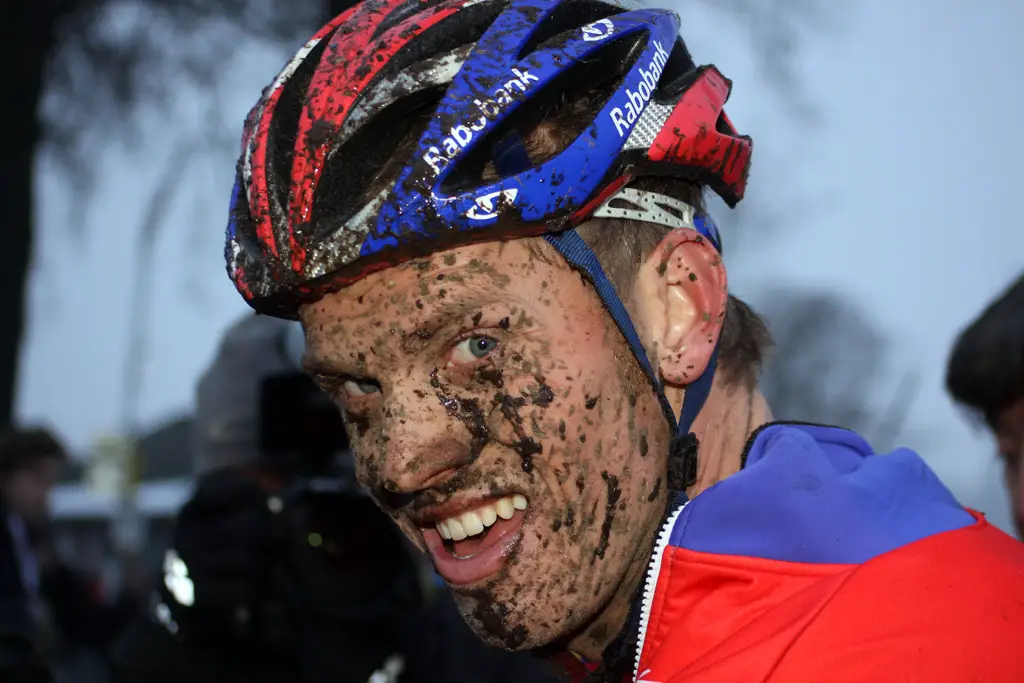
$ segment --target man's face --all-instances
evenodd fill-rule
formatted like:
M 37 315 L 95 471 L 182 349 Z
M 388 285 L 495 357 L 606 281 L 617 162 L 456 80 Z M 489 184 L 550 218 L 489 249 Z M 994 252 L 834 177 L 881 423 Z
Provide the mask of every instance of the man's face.
M 62 462 L 56 458 L 45 458 L 10 472 L 4 481 L 4 500 L 9 509 L 20 516 L 29 526 L 36 526 L 46 522 L 49 512 L 49 495 L 59 476 Z
M 468 622 L 486 641 L 511 648 L 537 647 L 573 632 L 599 612 L 621 586 L 627 573 L 646 564 L 651 542 L 665 505 L 668 426 L 630 351 L 589 285 L 570 269 L 533 255 L 524 240 L 462 247 L 375 274 L 302 310 L 307 340 L 306 363 L 319 383 L 341 404 L 355 449 L 359 480 L 449 582 Z
M 997 442 L 999 453 L 1005 464 L 1005 476 L 1012 503 L 1016 526 L 1020 537 L 1024 540 L 1024 461 L 1024 401 L 1021 400 L 996 414 L 991 421 Z

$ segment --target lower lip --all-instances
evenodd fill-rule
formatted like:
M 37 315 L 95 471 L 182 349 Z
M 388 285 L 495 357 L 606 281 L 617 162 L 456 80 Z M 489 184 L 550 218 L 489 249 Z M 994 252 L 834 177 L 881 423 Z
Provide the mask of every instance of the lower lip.
M 437 571 L 449 584 L 461 586 L 475 583 L 484 580 L 500 571 L 509 556 L 522 537 L 523 511 L 519 511 L 500 529 L 493 529 L 488 533 L 497 534 L 495 538 L 487 538 L 489 545 L 470 557 L 462 558 L 454 556 L 448 549 L 436 528 L 432 527 L 422 531 L 425 542 Z

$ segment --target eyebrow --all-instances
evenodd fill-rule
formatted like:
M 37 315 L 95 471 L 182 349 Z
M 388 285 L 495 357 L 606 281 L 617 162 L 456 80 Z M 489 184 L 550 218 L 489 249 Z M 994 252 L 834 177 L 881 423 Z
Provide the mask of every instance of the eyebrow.
M 446 301 L 433 307 L 429 314 L 415 325 L 399 345 L 403 353 L 409 353 L 428 341 L 440 330 L 456 321 L 461 320 L 473 312 L 498 302 L 496 295 L 503 291 L 486 286 L 472 292 L 467 299 Z M 326 376 L 339 376 L 353 373 L 327 358 L 311 354 L 308 347 L 301 360 L 301 365 L 304 371 L 310 374 L 318 374 Z
M 429 339 L 440 330 L 458 321 L 494 302 L 493 298 L 489 297 L 487 292 L 474 292 L 469 300 L 457 301 L 446 301 L 442 304 L 434 307 L 426 317 L 419 321 L 401 343 L 403 351 L 408 352 L 416 348 Z

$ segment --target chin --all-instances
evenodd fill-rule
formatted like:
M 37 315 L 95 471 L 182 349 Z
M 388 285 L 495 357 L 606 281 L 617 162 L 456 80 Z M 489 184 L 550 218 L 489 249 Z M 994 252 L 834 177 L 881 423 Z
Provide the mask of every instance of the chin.
M 507 604 L 499 598 L 494 597 L 485 589 L 471 589 L 461 588 L 453 592 L 458 607 L 465 621 L 478 638 L 487 645 L 509 651 L 523 651 L 540 649 L 559 640 L 565 635 L 546 627 L 536 616 L 530 617 L 508 608 Z
M 451 592 L 464 619 L 477 636 L 488 645 L 511 651 L 538 650 L 566 640 L 587 622 L 587 612 L 580 610 L 582 600 L 572 600 L 593 593 L 581 587 L 579 593 L 561 583 L 549 589 L 545 583 L 529 584 L 516 576 L 517 570 L 522 570 L 532 578 L 544 573 L 521 566 L 512 566 L 500 576 L 478 586 L 451 586 Z

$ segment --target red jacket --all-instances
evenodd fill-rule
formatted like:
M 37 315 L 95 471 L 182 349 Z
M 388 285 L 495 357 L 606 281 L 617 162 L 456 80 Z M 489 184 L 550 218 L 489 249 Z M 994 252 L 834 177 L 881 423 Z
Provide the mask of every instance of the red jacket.
M 636 680 L 645 683 L 842 683 L 847 682 L 1024 683 L 1024 545 L 988 524 L 980 514 L 965 511 L 918 456 L 907 449 L 876 456 L 860 437 L 842 429 L 777 423 L 764 428 L 752 440 L 740 472 L 710 488 L 670 515 L 653 554 L 641 611 Z

